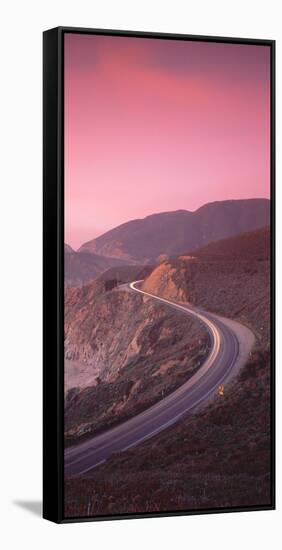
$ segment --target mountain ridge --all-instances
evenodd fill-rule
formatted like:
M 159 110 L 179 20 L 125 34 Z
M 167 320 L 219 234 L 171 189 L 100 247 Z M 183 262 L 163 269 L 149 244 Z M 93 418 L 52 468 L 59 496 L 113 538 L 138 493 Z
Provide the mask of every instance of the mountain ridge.
M 193 212 L 188 210 L 179 210 L 152 214 L 142 219 L 136 219 L 123 223 L 100 236 L 85 243 L 78 249 L 78 253 L 89 253 L 139 263 L 149 262 L 155 259 L 161 254 L 175 255 L 198 249 L 214 241 L 230 237 L 269 225 L 270 215 L 270 199 L 257 198 L 222 201 L 216 201 L 203 205 Z

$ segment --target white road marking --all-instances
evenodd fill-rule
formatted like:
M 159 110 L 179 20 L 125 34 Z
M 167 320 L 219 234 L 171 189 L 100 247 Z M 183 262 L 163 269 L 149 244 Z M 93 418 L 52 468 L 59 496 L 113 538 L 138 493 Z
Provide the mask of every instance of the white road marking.
M 129 287 L 134 291 L 153 298 L 158 301 L 166 303 L 176 309 L 182 310 L 187 313 L 199 319 L 208 327 L 212 337 L 213 343 L 213 347 L 207 359 L 201 368 L 184 384 L 176 390 L 179 398 L 181 394 L 187 392 L 188 387 L 192 387 L 207 371 L 213 364 L 219 352 L 222 339 L 220 333 L 215 324 L 203 315 L 186 306 L 181 305 L 144 291 L 135 287 L 136 284 L 143 282 L 143 279 L 129 284 Z M 127 449 L 161 431 L 168 426 L 174 423 L 177 419 L 182 417 L 185 411 L 183 411 L 151 432 L 143 436 L 137 440 L 123 448 L 119 452 Z M 144 419 L 151 414 L 151 408 L 153 407 L 156 414 L 159 408 L 162 412 L 164 401 L 166 405 L 175 399 L 175 392 L 172 393 L 142 413 L 136 416 Z M 111 429 L 96 438 L 101 440 L 101 445 L 95 448 L 96 453 L 106 448 L 112 444 L 112 441 L 103 446 L 103 439 L 108 440 Z M 68 462 L 68 466 L 78 463 L 82 460 L 86 459 L 93 454 L 93 450 L 89 449 L 89 453 L 80 456 Z M 76 454 L 77 448 L 75 447 L 65 451 L 65 457 L 70 457 Z M 99 464 L 102 464 L 105 460 L 93 464 L 79 473 L 83 474 L 89 471 Z M 89 442 L 79 445 L 80 450 L 87 449 Z M 193 404 L 193 407 L 205 398 L 201 396 L 199 400 Z M 136 417 L 127 421 L 128 428 Z M 217 386 L 208 391 L 206 395 L 210 394 Z M 137 428 L 133 424 L 133 431 Z M 126 435 L 130 433 L 130 428 Z M 158 417 L 157 413 L 154 418 Z M 112 428 L 113 432 L 116 429 Z M 188 411 L 191 407 L 189 405 Z

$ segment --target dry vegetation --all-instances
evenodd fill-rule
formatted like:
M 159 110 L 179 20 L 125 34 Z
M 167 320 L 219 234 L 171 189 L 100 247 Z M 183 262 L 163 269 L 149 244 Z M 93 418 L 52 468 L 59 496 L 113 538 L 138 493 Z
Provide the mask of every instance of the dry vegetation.
M 256 352 L 241 373 L 238 381 L 227 390 L 224 397 L 217 397 L 215 401 L 202 411 L 193 416 L 189 416 L 175 426 L 133 449 L 114 456 L 90 475 L 65 480 L 65 512 L 68 517 L 90 515 L 119 514 L 125 513 L 203 509 L 217 507 L 232 507 L 270 504 L 270 422 L 269 399 L 269 354 Z
M 166 306 L 160 306 L 151 300 L 130 292 L 116 290 L 105 293 L 104 283 L 96 281 L 86 287 L 66 290 L 65 311 L 65 357 L 65 376 L 75 386 L 66 392 L 65 401 L 65 444 L 70 445 L 123 421 L 146 409 L 188 380 L 201 365 L 209 351 L 209 339 L 205 330 L 199 322 Z M 91 386 L 82 388 L 84 381 L 91 380 Z M 82 365 L 79 371 L 77 364 Z
M 270 299 L 269 262 L 269 232 L 265 230 L 210 245 L 196 254 L 194 258 L 187 258 L 188 254 L 181 258 L 165 259 L 148 277 L 144 285 L 148 291 L 181 301 L 189 301 L 195 304 L 236 319 L 250 326 L 256 335 L 256 344 L 249 361 L 225 391 L 224 396 L 219 396 L 203 409 L 188 416 L 174 426 L 133 449 L 114 455 L 105 463 L 87 475 L 65 479 L 65 513 L 67 517 L 187 510 L 227 507 L 269 506 L 271 502 L 270 403 L 270 362 L 269 321 Z M 169 350 L 173 350 L 176 343 L 171 340 L 159 365 L 161 369 Z M 164 368 L 162 381 L 166 380 L 170 371 Z M 151 383 L 155 376 L 149 376 Z
M 186 301 L 210 311 L 235 319 L 249 326 L 255 333 L 257 340 L 257 345 L 261 345 L 262 349 L 269 349 L 270 341 L 270 304 L 269 229 L 265 228 L 236 237 L 213 243 L 193 254 L 193 259 L 182 257 L 168 260 L 156 268 L 145 280 L 144 287 L 146 291 L 178 301 Z

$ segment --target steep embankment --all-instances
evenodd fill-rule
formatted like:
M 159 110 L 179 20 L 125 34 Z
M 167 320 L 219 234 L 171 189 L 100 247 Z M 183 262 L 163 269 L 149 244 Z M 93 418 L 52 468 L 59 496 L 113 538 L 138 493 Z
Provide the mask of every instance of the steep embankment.
M 269 349 L 270 289 L 270 269 L 269 265 L 270 245 L 269 227 L 259 230 L 213 243 L 198 251 L 174 259 L 170 259 L 159 265 L 145 280 L 143 286 L 145 291 L 178 301 L 188 302 L 213 312 L 236 319 L 249 326 L 253 329 L 257 338 L 257 343 L 262 345 L 265 349 Z
M 270 503 L 270 463 L 269 370 L 268 363 L 270 358 L 265 355 L 254 355 L 240 374 L 236 385 L 226 390 L 224 397 L 219 396 L 206 408 L 197 414 L 188 416 L 176 425 L 135 448 L 112 456 L 109 460 L 86 476 L 66 479 L 65 486 L 65 515 L 71 517 L 91 515 L 155 512 L 261 505 L 267 507 Z
M 269 506 L 271 501 L 270 378 L 269 325 L 270 296 L 269 291 L 269 229 L 210 245 L 194 254 L 195 258 L 179 258 L 165 262 L 156 268 L 146 280 L 143 287 L 149 292 L 162 295 L 175 300 L 187 300 L 230 317 L 234 316 L 252 327 L 257 336 L 256 348 L 234 382 L 225 388 L 224 396 L 218 395 L 209 406 L 195 414 L 190 415 L 177 424 L 137 447 L 115 455 L 88 475 L 65 480 L 65 515 L 72 516 L 134 513 L 229 507 Z
M 173 311 L 165 306 L 156 304 L 142 296 L 129 292 L 115 290 L 106 292 L 106 283 L 97 280 L 81 288 L 65 290 L 65 377 L 66 387 L 65 410 L 65 434 L 67 443 L 73 443 L 79 438 L 102 430 L 143 410 L 189 379 L 199 367 L 208 353 L 208 336 L 206 330 L 198 322 L 191 319 L 186 315 Z

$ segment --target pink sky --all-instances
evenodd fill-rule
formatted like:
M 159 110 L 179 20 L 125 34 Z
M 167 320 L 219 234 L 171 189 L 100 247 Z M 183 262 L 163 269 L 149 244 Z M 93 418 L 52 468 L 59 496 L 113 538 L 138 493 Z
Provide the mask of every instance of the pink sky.
M 217 200 L 259 197 L 270 197 L 270 47 L 258 46 L 136 38 L 65 34 L 65 241 L 76 248 L 85 242 L 124 222 L 158 212 L 181 209 L 194 210 L 203 204 Z

